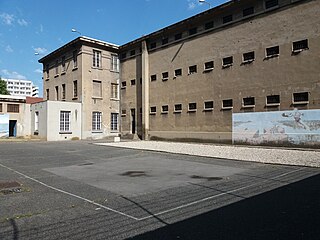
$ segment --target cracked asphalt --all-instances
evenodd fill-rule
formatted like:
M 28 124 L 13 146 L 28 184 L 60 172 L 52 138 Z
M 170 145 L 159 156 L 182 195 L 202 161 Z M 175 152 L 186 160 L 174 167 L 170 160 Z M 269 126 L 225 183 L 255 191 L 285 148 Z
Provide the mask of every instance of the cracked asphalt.
M 88 141 L 73 141 L 69 142 L 0 142 L 0 184 L 15 181 L 20 184 L 20 191 L 0 191 L 0 239 L 318 239 L 320 231 L 317 225 L 320 221 L 319 168 L 296 166 L 277 165 L 157 152 L 95 145 Z

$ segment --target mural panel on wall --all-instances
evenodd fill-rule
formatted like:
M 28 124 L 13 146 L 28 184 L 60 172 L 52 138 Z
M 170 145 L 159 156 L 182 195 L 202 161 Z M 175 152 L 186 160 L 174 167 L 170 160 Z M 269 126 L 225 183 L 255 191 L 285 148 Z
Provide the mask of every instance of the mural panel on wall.
M 313 145 L 320 145 L 320 110 L 299 110 L 295 109 L 291 111 L 262 112 L 250 113 L 237 113 L 233 114 L 233 130 L 232 137 L 233 143 L 262 144 L 270 143 L 275 144 Z
M 0 138 L 3 137 L 9 137 L 9 115 L 7 114 L 0 114 Z

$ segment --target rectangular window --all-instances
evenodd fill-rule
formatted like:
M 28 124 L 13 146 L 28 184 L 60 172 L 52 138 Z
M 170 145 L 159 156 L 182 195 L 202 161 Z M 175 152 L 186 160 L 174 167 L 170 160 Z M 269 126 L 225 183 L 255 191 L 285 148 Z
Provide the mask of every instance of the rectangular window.
M 119 90 L 119 85 L 114 83 L 112 83 L 111 86 L 111 98 L 115 99 L 119 99 L 119 92 L 118 88 Z
M 122 81 L 121 84 L 121 88 L 124 89 L 126 88 L 126 81 Z
M 248 7 L 250 8 L 243 9 L 243 17 L 244 17 L 254 14 L 254 7 Z
M 102 122 L 101 120 L 102 118 L 101 119 L 102 113 L 100 112 L 93 112 L 92 115 L 92 131 L 99 131 L 101 130 Z
M 278 0 L 269 0 L 265 1 L 265 8 L 267 9 L 278 6 Z
M 163 38 L 162 41 L 162 45 L 164 45 L 168 43 L 168 38 L 166 37 L 167 38 Z
M 127 54 L 126 52 L 121 54 L 121 59 L 125 59 Z
M 197 65 L 192 65 L 194 66 L 189 66 L 189 74 L 192 74 L 197 73 Z
M 293 104 L 305 104 L 309 103 L 309 93 L 307 92 L 300 92 L 298 93 L 293 93 Z
M 197 27 L 195 27 L 190 29 L 189 30 L 189 34 L 190 36 L 196 34 L 197 32 Z
M 3 112 L 3 107 L 1 106 L 3 106 L 1 102 L 0 105 L 0 112 Z
M 308 49 L 308 40 L 306 39 L 304 40 L 293 42 L 292 47 L 292 51 L 295 52 L 302 52 L 300 51 Z
M 131 50 L 130 52 L 130 56 L 134 56 L 136 53 L 136 51 L 135 50 Z
M 178 40 L 182 38 L 182 33 L 177 33 L 179 34 L 175 34 L 175 40 Z
M 156 42 L 154 42 L 150 44 L 150 49 L 152 49 L 156 48 Z
M 229 57 L 227 57 L 223 58 L 223 67 L 225 68 L 229 67 L 233 65 L 233 57 L 231 56 Z
M 214 62 L 212 61 L 208 61 L 210 62 L 205 62 L 204 67 L 204 71 L 210 71 L 214 69 Z
M 59 73 L 59 60 L 56 60 L 55 67 L 55 74 L 58 75 Z
M 164 81 L 168 80 L 169 77 L 169 73 L 167 72 L 163 72 L 162 75 L 162 80 Z
M 182 69 L 176 69 L 174 73 L 175 73 L 175 77 L 183 76 L 182 75 Z
M 150 114 L 156 114 L 156 106 L 152 106 L 151 108 L 150 106 Z
M 163 105 L 161 111 L 162 109 L 161 113 L 162 111 L 162 114 L 167 114 L 168 113 L 168 109 L 169 109 L 168 105 Z
M 65 96 L 66 92 L 66 85 L 64 84 L 62 84 L 62 99 L 65 99 L 66 98 L 66 94 Z
M 134 79 L 130 80 L 131 84 L 131 86 L 132 86 L 136 85 L 136 81 L 137 80 Z
M 175 113 L 179 113 L 182 112 L 182 104 L 175 104 L 174 107 L 174 111 Z
M 214 22 L 212 21 L 205 23 L 205 30 L 206 30 L 210 29 L 214 27 Z
M 55 86 L 56 100 L 59 100 L 59 87 L 57 86 Z
M 60 132 L 70 132 L 70 120 L 71 112 L 69 111 L 60 111 Z
M 117 55 L 113 54 L 111 54 L 111 71 L 118 72 L 119 72 L 119 60 Z
M 233 16 L 231 15 L 226 15 L 228 16 L 224 16 L 223 19 L 223 24 L 230 22 L 233 20 Z
M 46 89 L 46 99 L 49 100 L 49 89 Z
M 38 131 L 39 129 L 39 113 L 37 110 L 35 113 L 35 127 L 34 125 L 35 129 L 33 130 Z
M 121 116 L 126 116 L 126 110 L 124 108 L 121 112 Z
M 232 109 L 233 107 L 233 100 L 231 99 L 226 99 L 222 101 L 222 109 Z
M 252 52 L 248 52 L 243 54 L 243 63 L 246 63 L 251 62 L 255 60 L 255 54 L 253 50 Z
M 191 112 L 198 110 L 197 109 L 197 104 L 195 103 L 189 103 L 188 106 L 188 111 Z
M 101 98 L 102 96 L 102 82 L 97 80 L 93 80 L 93 91 L 92 96 L 95 97 Z
M 73 82 L 73 98 L 76 98 L 78 95 L 78 91 L 77 80 L 76 80 L 74 81 Z
M 279 106 L 280 104 L 280 95 L 270 95 L 266 97 L 266 106 Z
M 253 97 L 245 97 L 247 98 L 243 98 L 243 105 L 241 106 L 246 107 L 254 107 L 255 105 L 255 98 Z
M 65 72 L 66 71 L 65 60 L 65 56 L 63 56 L 62 59 L 62 72 Z
M 46 64 L 46 78 L 49 79 L 49 64 Z
M 266 57 L 268 58 L 275 57 L 279 56 L 279 46 L 276 46 L 272 47 L 266 48 Z
M 151 75 L 151 81 L 156 81 L 157 79 L 157 75 Z
M 77 60 L 78 56 L 78 54 L 76 50 L 74 51 L 73 52 L 73 67 L 74 69 L 78 67 L 78 60 L 77 62 L 78 58 Z
M 101 66 L 101 51 L 93 50 L 93 67 L 95 67 L 100 68 Z
M 120 114 L 116 113 L 111 113 L 111 131 L 118 131 L 119 127 L 118 129 L 118 115 Z
M 214 105 L 213 101 L 205 101 L 204 104 L 204 109 L 205 111 L 209 111 L 213 110 Z

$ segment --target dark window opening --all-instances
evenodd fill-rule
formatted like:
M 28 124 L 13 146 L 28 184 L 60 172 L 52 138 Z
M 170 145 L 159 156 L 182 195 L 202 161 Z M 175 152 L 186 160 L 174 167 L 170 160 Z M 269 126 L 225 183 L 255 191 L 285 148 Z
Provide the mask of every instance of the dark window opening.
M 214 22 L 212 21 L 205 23 L 205 30 L 206 30 L 210 29 L 214 27 Z
M 157 75 L 151 75 L 151 81 L 156 81 L 157 79 Z
M 197 28 L 196 27 L 189 30 L 189 35 L 193 35 L 197 33 Z
M 150 49 L 152 49 L 156 48 L 156 42 L 154 42 L 150 44 Z
M 243 17 L 248 16 L 254 14 L 254 7 L 250 7 L 243 10 Z
M 197 104 L 195 103 L 189 103 L 188 108 L 189 111 L 195 111 L 197 108 Z
M 162 75 L 162 80 L 168 80 L 169 76 L 169 73 L 167 72 L 163 72 Z
M 232 65 L 233 63 L 233 57 L 231 56 L 229 57 L 227 57 L 223 58 L 223 67 L 227 67 Z
M 150 113 L 156 113 L 156 106 L 152 106 L 154 107 L 150 107 Z
M 127 84 L 126 85 L 126 81 L 122 81 L 121 86 L 122 88 L 126 88 Z
M 226 99 L 222 101 L 222 107 L 226 109 L 227 108 L 232 108 L 233 106 L 233 99 Z
M 192 74 L 197 73 L 197 65 L 192 65 L 194 66 L 190 66 L 189 69 L 189 74 Z
M 273 46 L 275 47 L 266 48 L 266 55 L 267 57 L 271 57 L 278 56 L 279 54 L 279 46 Z
M 182 38 L 182 33 L 179 33 L 175 35 L 175 40 L 178 40 Z
M 131 82 L 131 86 L 136 85 L 136 83 L 135 79 L 133 79 L 129 82 Z
M 174 107 L 174 111 L 177 112 L 181 112 L 182 110 L 182 104 L 175 104 Z
M 265 8 L 267 9 L 278 6 L 278 0 L 269 0 L 265 2 Z
M 247 98 L 243 98 L 243 104 L 244 108 L 246 106 L 254 106 L 255 104 L 255 98 L 253 97 L 245 97 Z
M 231 15 L 227 15 L 229 16 L 224 16 L 223 19 L 223 24 L 230 22 L 233 20 L 233 16 Z
M 163 38 L 162 41 L 162 45 L 164 45 L 168 43 L 168 38 Z
M 210 62 L 206 62 L 204 68 L 205 66 L 205 71 L 212 70 L 214 67 L 214 62 L 212 61 L 208 61 Z
M 130 52 L 130 56 L 134 56 L 136 53 L 136 51 L 135 50 L 131 50 Z
M 123 53 L 119 56 L 121 56 L 121 59 L 125 59 L 126 57 L 126 53 Z
M 308 40 L 306 39 L 304 40 L 293 42 L 293 51 L 299 51 L 303 50 L 308 49 Z
M 175 77 L 181 76 L 182 74 L 182 69 L 176 69 L 175 72 Z
M 309 101 L 309 93 L 307 92 L 301 92 L 299 93 L 293 93 L 293 103 L 308 103 Z
M 280 95 L 271 95 L 267 96 L 267 105 L 279 105 L 280 103 Z
M 168 105 L 163 105 L 162 108 L 162 113 L 167 113 L 168 111 Z
M 243 61 L 246 62 L 253 61 L 255 58 L 255 54 L 253 50 L 252 52 L 248 52 L 243 54 Z
M 213 101 L 207 101 L 205 102 L 204 103 L 204 109 L 207 110 L 212 110 L 214 105 Z

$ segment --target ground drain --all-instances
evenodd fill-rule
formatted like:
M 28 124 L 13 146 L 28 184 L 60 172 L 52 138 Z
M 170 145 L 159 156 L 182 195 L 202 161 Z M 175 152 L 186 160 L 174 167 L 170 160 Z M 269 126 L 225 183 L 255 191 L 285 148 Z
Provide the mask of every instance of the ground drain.
M 144 171 L 129 171 L 125 172 L 119 175 L 123 176 L 136 177 L 147 176 L 146 172 Z
M 221 180 L 224 178 L 220 177 L 209 177 L 194 175 L 192 175 L 191 178 L 196 179 L 204 179 L 208 181 L 212 181 Z
M 82 166 L 93 165 L 93 163 L 92 162 L 88 162 L 88 163 L 79 164 L 78 166 Z
M 7 195 L 5 194 L 16 193 L 20 193 L 21 191 L 21 184 L 19 182 L 13 181 L 0 181 L 0 191 L 1 193 Z

